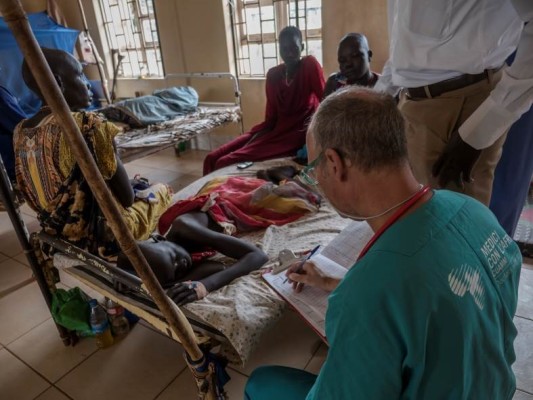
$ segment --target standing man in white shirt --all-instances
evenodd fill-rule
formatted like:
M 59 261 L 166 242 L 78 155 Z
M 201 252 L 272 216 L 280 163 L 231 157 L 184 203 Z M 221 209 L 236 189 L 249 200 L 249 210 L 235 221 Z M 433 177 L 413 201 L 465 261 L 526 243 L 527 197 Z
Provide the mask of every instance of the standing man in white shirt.
M 409 156 L 415 175 L 421 182 L 466 193 L 486 204 L 490 201 L 494 172 L 508 128 L 531 106 L 533 98 L 533 22 L 524 27 L 525 22 L 533 20 L 533 0 L 469 0 L 458 2 L 435 0 L 389 0 L 389 21 L 390 55 L 375 89 L 395 94 L 402 88 L 399 107 L 406 121 Z M 503 66 L 506 59 L 516 48 L 518 53 L 512 67 Z

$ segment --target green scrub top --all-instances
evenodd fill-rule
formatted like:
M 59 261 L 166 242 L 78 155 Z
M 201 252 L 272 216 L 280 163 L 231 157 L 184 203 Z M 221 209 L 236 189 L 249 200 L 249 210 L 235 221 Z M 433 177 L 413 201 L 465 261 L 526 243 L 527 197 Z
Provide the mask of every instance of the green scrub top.
M 511 399 L 515 389 L 515 379 L 510 365 L 515 361 L 513 342 L 517 333 L 512 320 L 517 306 L 518 284 L 522 260 L 518 247 L 499 225 L 492 213 L 480 203 L 468 197 L 443 190 L 436 191 L 431 199 L 411 214 L 392 225 L 361 260 L 351 269 L 330 297 L 326 321 L 326 332 L 330 347 L 328 356 L 315 383 L 307 396 L 308 400 L 454 399 Z

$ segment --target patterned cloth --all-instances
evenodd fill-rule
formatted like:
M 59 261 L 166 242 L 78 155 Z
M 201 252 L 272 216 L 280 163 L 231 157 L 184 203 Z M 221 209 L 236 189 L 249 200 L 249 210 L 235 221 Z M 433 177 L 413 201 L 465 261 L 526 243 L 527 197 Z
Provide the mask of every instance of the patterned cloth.
M 102 224 L 103 218 L 97 204 L 54 115 L 46 116 L 36 127 L 25 128 L 23 122 L 17 126 L 14 133 L 14 141 L 17 181 L 24 196 L 31 208 L 37 212 L 40 223 L 45 232 L 69 241 L 77 246 L 109 259 L 118 251 L 118 247 L 106 224 Z M 73 115 L 104 179 L 108 180 L 112 178 L 118 167 L 112 140 L 118 131 L 115 126 L 93 113 L 80 112 Z M 160 185 L 158 192 L 159 203 L 153 205 L 139 200 L 122 212 L 128 226 L 136 239 L 146 240 L 154 228 L 159 217 L 169 204 L 171 193 L 165 185 Z
M 283 225 L 296 220 L 307 213 L 317 211 L 321 200 L 316 194 L 305 189 L 291 180 L 278 185 L 257 178 L 221 176 L 211 180 L 194 196 L 188 199 L 180 201 L 171 206 L 162 216 L 159 222 L 159 231 L 163 234 L 167 233 L 172 223 L 179 215 L 198 210 L 206 212 L 222 227 L 227 234 L 232 234 L 265 228 L 271 225 Z

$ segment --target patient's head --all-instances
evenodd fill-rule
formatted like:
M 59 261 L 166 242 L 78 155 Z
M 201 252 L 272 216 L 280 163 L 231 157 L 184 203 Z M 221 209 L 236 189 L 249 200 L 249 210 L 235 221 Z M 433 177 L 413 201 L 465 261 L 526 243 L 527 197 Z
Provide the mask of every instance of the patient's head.
M 292 67 L 296 65 L 299 61 L 301 57 L 301 53 L 304 47 L 302 43 L 302 34 L 300 30 L 296 27 L 292 26 L 287 26 L 280 31 L 279 38 L 279 49 L 280 55 L 284 62 L 288 67 Z
M 338 63 L 341 74 L 345 76 L 349 84 L 355 83 L 369 74 L 370 70 L 369 64 L 372 56 L 372 52 L 369 48 L 367 37 L 359 33 L 349 33 L 342 38 L 338 47 Z
M 87 108 L 92 103 L 92 93 L 90 89 L 90 85 L 83 72 L 81 64 L 70 54 L 64 51 L 56 49 L 42 48 L 43 53 L 48 64 L 71 110 L 77 110 Z M 22 75 L 27 86 L 45 102 L 44 98 L 30 69 L 25 59 L 22 66 Z
M 178 281 L 192 269 L 192 261 L 189 253 L 182 247 L 172 242 L 164 240 L 156 242 L 148 241 L 138 242 L 138 246 L 145 257 L 149 265 L 159 281 L 163 286 L 172 284 Z M 122 269 L 135 274 L 133 267 L 126 256 L 122 253 L 120 253 L 117 260 L 117 266 Z

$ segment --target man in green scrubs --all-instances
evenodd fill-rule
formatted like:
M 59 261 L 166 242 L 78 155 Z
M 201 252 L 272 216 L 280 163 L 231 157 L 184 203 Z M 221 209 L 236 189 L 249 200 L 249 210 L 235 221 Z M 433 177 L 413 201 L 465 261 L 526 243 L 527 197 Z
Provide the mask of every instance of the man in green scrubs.
M 486 207 L 474 199 L 448 191 L 432 191 L 420 186 L 413 176 L 408 162 L 403 120 L 392 97 L 366 89 L 352 87 L 332 94 L 321 104 L 310 125 L 307 137 L 310 162 L 302 177 L 310 184 L 316 183 L 339 213 L 350 218 L 366 220 L 377 235 L 341 282 L 324 275 L 310 262 L 305 263 L 302 271 L 292 267 L 287 274 L 297 290 L 306 290 L 305 285 L 316 286 L 331 291 L 326 319 L 326 333 L 329 344 L 328 356 L 318 376 L 285 367 L 261 367 L 252 373 L 245 390 L 245 398 L 249 400 L 277 399 L 341 400 L 376 399 L 511 399 L 515 390 L 515 380 L 511 367 L 515 359 L 513 344 L 516 334 L 513 318 L 516 309 L 521 257 L 519 250 Z

